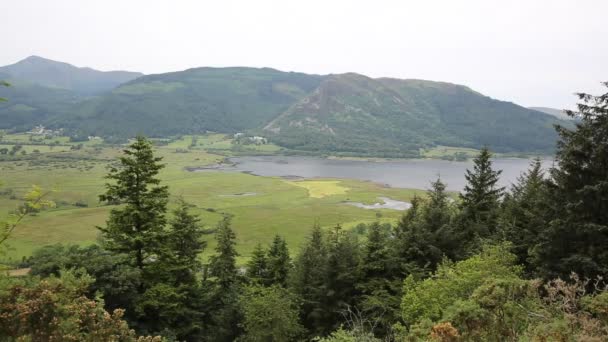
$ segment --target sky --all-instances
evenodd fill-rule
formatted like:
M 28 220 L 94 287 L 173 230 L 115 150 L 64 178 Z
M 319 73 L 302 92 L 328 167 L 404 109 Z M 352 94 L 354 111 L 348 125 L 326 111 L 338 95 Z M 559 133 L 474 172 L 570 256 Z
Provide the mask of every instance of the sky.
M 428 0 L 374 1 L 310 0 L 226 0 L 204 1 L 174 0 L 170 1 L 142 0 L 0 0 L 0 65 L 11 64 L 30 55 L 35 55 L 101 70 L 128 70 L 148 73 L 160 73 L 204 66 L 222 67 L 229 66 L 272 67 L 280 70 L 322 74 L 355 72 L 374 77 L 416 78 L 462 84 L 491 97 L 524 105 L 570 108 L 576 103 L 575 92 L 606 93 L 600 83 L 608 80 L 608 26 L 606 20 L 608 1 L 604 0 Z

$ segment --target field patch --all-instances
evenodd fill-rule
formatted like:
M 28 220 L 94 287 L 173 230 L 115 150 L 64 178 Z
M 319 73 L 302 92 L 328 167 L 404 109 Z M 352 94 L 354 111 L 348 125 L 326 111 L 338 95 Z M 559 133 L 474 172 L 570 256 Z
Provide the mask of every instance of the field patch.
M 293 185 L 307 189 L 309 194 L 309 197 L 314 198 L 323 198 L 328 196 L 337 195 L 342 195 L 347 193 L 351 189 L 341 185 L 341 181 L 336 180 L 336 181 L 323 180 L 318 181 L 288 181 L 288 183 Z

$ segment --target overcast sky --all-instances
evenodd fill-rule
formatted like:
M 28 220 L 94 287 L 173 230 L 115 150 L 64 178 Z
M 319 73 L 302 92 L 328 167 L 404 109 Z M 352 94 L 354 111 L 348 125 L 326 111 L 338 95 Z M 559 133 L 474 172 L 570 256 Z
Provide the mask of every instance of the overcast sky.
M 578 91 L 605 92 L 599 82 L 608 80 L 608 0 L 481 0 L 477 1 L 459 0 L 344 1 L 328 0 L 321 1 L 257 0 L 234 1 L 70 0 L 0 0 L 0 65 L 11 64 L 32 54 L 102 70 L 118 69 L 157 73 L 203 66 L 234 66 L 271 67 L 283 70 L 322 74 L 356 72 L 375 77 L 419 78 L 463 84 L 492 97 L 529 106 L 571 107 L 575 100 L 572 94 Z

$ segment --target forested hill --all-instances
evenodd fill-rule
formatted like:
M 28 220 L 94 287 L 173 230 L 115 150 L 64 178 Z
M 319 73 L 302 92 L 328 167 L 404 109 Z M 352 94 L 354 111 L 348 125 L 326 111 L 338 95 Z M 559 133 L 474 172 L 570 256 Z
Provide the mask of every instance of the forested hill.
M 29 82 L 48 87 L 70 90 L 78 94 L 85 95 L 93 95 L 110 90 L 123 83 L 127 82 L 143 75 L 137 72 L 119 71 L 110 71 L 106 72 L 84 67 L 80 68 L 67 63 L 55 61 L 37 56 L 30 56 L 14 64 L 0 67 L 0 72 L 9 75 L 11 79 Z
M 489 98 L 464 86 L 438 82 L 381 78 L 375 79 L 353 73 L 320 76 L 262 68 L 198 68 L 177 72 L 144 76 L 132 79 L 94 97 L 83 97 L 77 82 L 58 87 L 51 84 L 64 84 L 61 73 L 45 78 L 19 80 L 14 71 L 11 75 L 12 88 L 0 89 L 0 97 L 11 98 L 10 102 L 0 104 L 0 129 L 25 129 L 41 124 L 55 128 L 63 128 L 75 135 L 95 135 L 123 139 L 139 134 L 157 137 L 211 131 L 226 133 L 245 132 L 266 136 L 283 147 L 306 152 L 388 156 L 416 155 L 419 148 L 440 145 L 478 148 L 485 145 L 499 152 L 552 152 L 556 138 L 553 125 L 562 121 L 555 117 L 511 103 Z M 36 58 L 32 57 L 0 71 L 10 69 Z

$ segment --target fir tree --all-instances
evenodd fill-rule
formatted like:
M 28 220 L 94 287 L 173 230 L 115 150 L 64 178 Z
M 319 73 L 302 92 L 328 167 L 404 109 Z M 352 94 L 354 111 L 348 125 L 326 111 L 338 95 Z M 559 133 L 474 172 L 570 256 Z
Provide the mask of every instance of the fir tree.
M 546 204 L 547 196 L 547 189 L 541 162 L 538 157 L 531 162 L 529 170 L 523 173 L 512 187 L 511 192 L 505 195 L 500 223 L 503 235 L 505 239 L 513 243 L 513 252 L 518 258 L 518 264 L 524 265 L 529 273 L 533 270 L 530 269 L 530 249 L 538 243 L 539 235 L 547 225 L 547 208 Z
M 173 218 L 170 223 L 170 228 L 166 235 L 166 243 L 163 263 L 169 268 L 167 270 L 172 276 L 175 286 L 186 284 L 194 284 L 196 281 L 196 274 L 201 270 L 202 266 L 198 258 L 206 246 L 206 242 L 202 240 L 204 234 L 198 216 L 194 215 L 189 212 L 189 204 L 182 200 L 180 200 L 177 207 L 173 212 Z
M 361 268 L 361 281 L 358 285 L 362 295 L 362 299 L 360 305 L 361 309 L 378 322 L 376 332 L 382 335 L 387 334 L 390 326 L 399 316 L 399 294 L 401 293 L 402 279 L 393 279 L 395 265 L 391 262 L 389 244 L 388 230 L 377 222 L 370 225 L 368 233 L 367 241 L 363 250 L 363 254 Z
M 257 284 L 266 285 L 268 282 L 268 261 L 266 256 L 266 252 L 262 246 L 259 242 L 254 249 L 251 257 L 247 265 L 247 276 L 253 283 Z
M 327 318 L 324 322 L 324 327 L 325 331 L 332 331 L 339 327 L 344 311 L 348 308 L 357 305 L 356 300 L 359 294 L 357 287 L 359 281 L 360 251 L 359 244 L 355 235 L 343 230 L 340 225 L 336 225 L 327 235 L 327 264 L 325 278 L 325 298 L 323 301 L 324 310 L 327 314 Z
M 267 257 L 268 277 L 268 285 L 277 285 L 282 287 L 286 286 L 289 273 L 292 266 L 288 248 L 285 240 L 280 235 L 276 235 L 268 251 Z
M 236 242 L 236 236 L 231 227 L 231 220 L 229 216 L 225 216 L 219 223 L 217 228 L 216 237 L 217 244 L 215 248 L 215 255 L 211 257 L 209 267 L 211 276 L 216 278 L 218 283 L 222 289 L 228 289 L 237 282 L 237 275 L 236 258 L 238 255 L 235 248 Z
M 608 276 L 608 255 L 606 248 L 608 241 L 608 93 L 600 96 L 594 96 L 586 94 L 578 94 L 584 103 L 578 104 L 578 112 L 568 111 L 569 116 L 578 118 L 575 129 L 571 130 L 565 127 L 557 127 L 560 136 L 556 158 L 557 166 L 550 170 L 549 201 L 552 219 L 548 227 L 541 235 L 541 239 L 535 250 L 537 266 L 545 277 L 565 277 L 571 272 L 576 272 L 582 277 Z M 603 84 L 608 87 L 608 82 Z
M 165 241 L 165 234 L 164 230 L 166 222 L 165 215 L 168 198 L 168 187 L 159 185 L 161 181 L 157 178 L 159 171 L 165 166 L 159 163 L 162 158 L 154 156 L 151 143 L 144 137 L 139 136 L 128 148 L 124 150 L 124 155 L 120 157 L 118 165 L 112 166 L 106 178 L 114 182 L 106 184 L 106 193 L 100 196 L 101 201 L 111 204 L 124 204 L 118 208 L 113 208 L 105 227 L 100 227 L 104 241 L 105 248 L 114 252 L 128 254 L 131 259 L 131 264 L 146 273 L 146 266 L 159 257 L 160 251 Z M 140 290 L 143 291 L 143 284 Z
M 293 273 L 290 278 L 291 288 L 302 300 L 301 313 L 302 323 L 313 335 L 324 334 L 324 321 L 327 315 L 323 306 L 323 301 L 325 298 L 325 278 L 327 266 L 327 249 L 323 232 L 317 223 L 313 228 L 310 237 L 300 252 L 295 260 Z
M 468 254 L 476 251 L 480 245 L 480 239 L 485 239 L 494 237 L 497 230 L 497 224 L 500 205 L 500 201 L 505 188 L 497 186 L 501 170 L 496 171 L 492 169 L 492 163 L 491 159 L 492 155 L 488 149 L 484 147 L 479 154 L 474 160 L 474 166 L 473 170 L 467 170 L 465 176 L 467 183 L 463 191 L 460 195 L 460 206 L 459 241 L 463 249 L 461 253 L 460 257 L 464 257 Z

